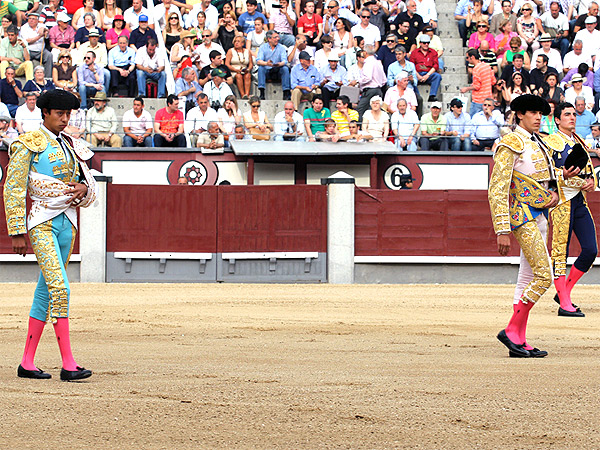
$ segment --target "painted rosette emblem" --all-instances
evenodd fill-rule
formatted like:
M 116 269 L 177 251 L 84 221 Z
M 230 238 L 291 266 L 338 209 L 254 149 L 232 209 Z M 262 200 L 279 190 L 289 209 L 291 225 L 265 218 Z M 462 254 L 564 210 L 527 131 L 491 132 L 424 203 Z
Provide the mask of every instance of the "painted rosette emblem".
M 200 162 L 195 160 L 192 160 L 187 162 L 182 165 L 179 171 L 179 177 L 184 177 L 188 180 L 188 184 L 195 185 L 204 185 L 206 182 L 208 174 L 206 167 Z

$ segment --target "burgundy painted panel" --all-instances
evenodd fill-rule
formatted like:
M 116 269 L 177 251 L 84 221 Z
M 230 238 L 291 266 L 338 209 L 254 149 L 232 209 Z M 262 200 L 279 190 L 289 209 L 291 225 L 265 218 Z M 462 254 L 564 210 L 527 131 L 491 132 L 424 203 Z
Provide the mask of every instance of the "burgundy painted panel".
M 285 251 L 289 252 L 308 251 L 326 252 L 327 244 L 327 199 L 325 186 L 222 186 L 219 190 L 218 205 L 219 214 L 218 221 L 218 252 L 238 252 Z
M 216 252 L 217 212 L 217 186 L 176 186 L 122 185 L 109 184 L 107 194 L 107 252 L 123 251 L 128 252 Z

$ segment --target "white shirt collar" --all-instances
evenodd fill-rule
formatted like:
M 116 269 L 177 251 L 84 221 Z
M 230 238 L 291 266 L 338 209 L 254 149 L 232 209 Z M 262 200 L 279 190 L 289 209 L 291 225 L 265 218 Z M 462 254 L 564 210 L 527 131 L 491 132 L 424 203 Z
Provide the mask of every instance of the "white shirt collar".
M 522 134 L 523 134 L 528 137 L 527 138 L 531 139 L 532 135 L 532 134 L 520 126 L 518 124 L 517 127 L 516 126 L 515 131 L 517 131 Z
M 55 139 L 57 139 L 59 136 L 56 135 L 42 124 L 41 126 L 42 130 L 50 136 L 50 138 Z

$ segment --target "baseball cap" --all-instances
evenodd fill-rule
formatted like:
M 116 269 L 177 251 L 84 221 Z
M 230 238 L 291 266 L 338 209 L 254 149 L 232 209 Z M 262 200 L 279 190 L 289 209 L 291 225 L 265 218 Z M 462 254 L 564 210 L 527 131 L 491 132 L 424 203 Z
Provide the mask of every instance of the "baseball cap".
M 62 22 L 69 23 L 71 20 L 68 15 L 64 12 L 59 12 L 56 17 L 56 20 Z
M 305 51 L 301 51 L 299 55 L 299 60 L 310 60 L 311 58 L 309 53 Z
M 430 36 L 425 34 L 424 34 L 420 36 L 419 41 L 420 42 L 425 42 L 429 43 L 431 40 Z
M 221 69 L 220 68 L 216 68 L 211 71 L 211 76 L 215 76 L 222 77 L 222 78 L 226 77 L 226 73 Z
M 585 24 L 590 24 L 598 22 L 595 16 L 588 16 L 585 20 Z
M 433 101 L 430 107 L 431 108 L 435 108 L 442 109 L 442 103 L 438 101 Z
M 328 57 L 328 61 L 340 61 L 340 59 L 338 55 L 334 52 L 330 52 L 330 56 Z
M 148 16 L 147 16 L 143 14 L 139 16 L 138 21 L 139 22 L 148 22 Z

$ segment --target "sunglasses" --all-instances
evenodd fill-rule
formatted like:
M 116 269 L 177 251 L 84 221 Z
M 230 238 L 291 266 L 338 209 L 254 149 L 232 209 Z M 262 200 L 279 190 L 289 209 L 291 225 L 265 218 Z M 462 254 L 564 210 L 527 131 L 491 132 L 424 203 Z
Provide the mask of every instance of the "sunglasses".
M 93 58 L 89 57 L 85 56 L 87 57 L 84 57 L 84 60 L 90 60 Z
M 170 20 L 178 20 L 178 17 L 176 16 L 172 16 L 174 17 L 170 17 Z
M 213 35 L 209 34 L 205 34 L 201 36 L 205 38 L 207 37 L 211 37 Z
M 388 40 L 385 42 L 392 43 L 397 42 L 394 40 Z
M 527 8 L 523 8 L 522 11 L 532 11 L 532 9 Z
M 488 26 L 486 25 L 478 25 L 477 28 L 488 28 Z
M 363 18 L 370 18 L 370 16 L 363 16 L 365 15 L 361 16 Z
M 572 83 L 583 83 L 583 80 L 573 80 Z
M 483 106 L 485 106 L 490 107 L 494 105 L 492 104 L 486 103 L 488 104 L 484 103 Z
M 260 107 L 260 104 L 255 104 L 251 105 L 252 108 L 256 108 Z

